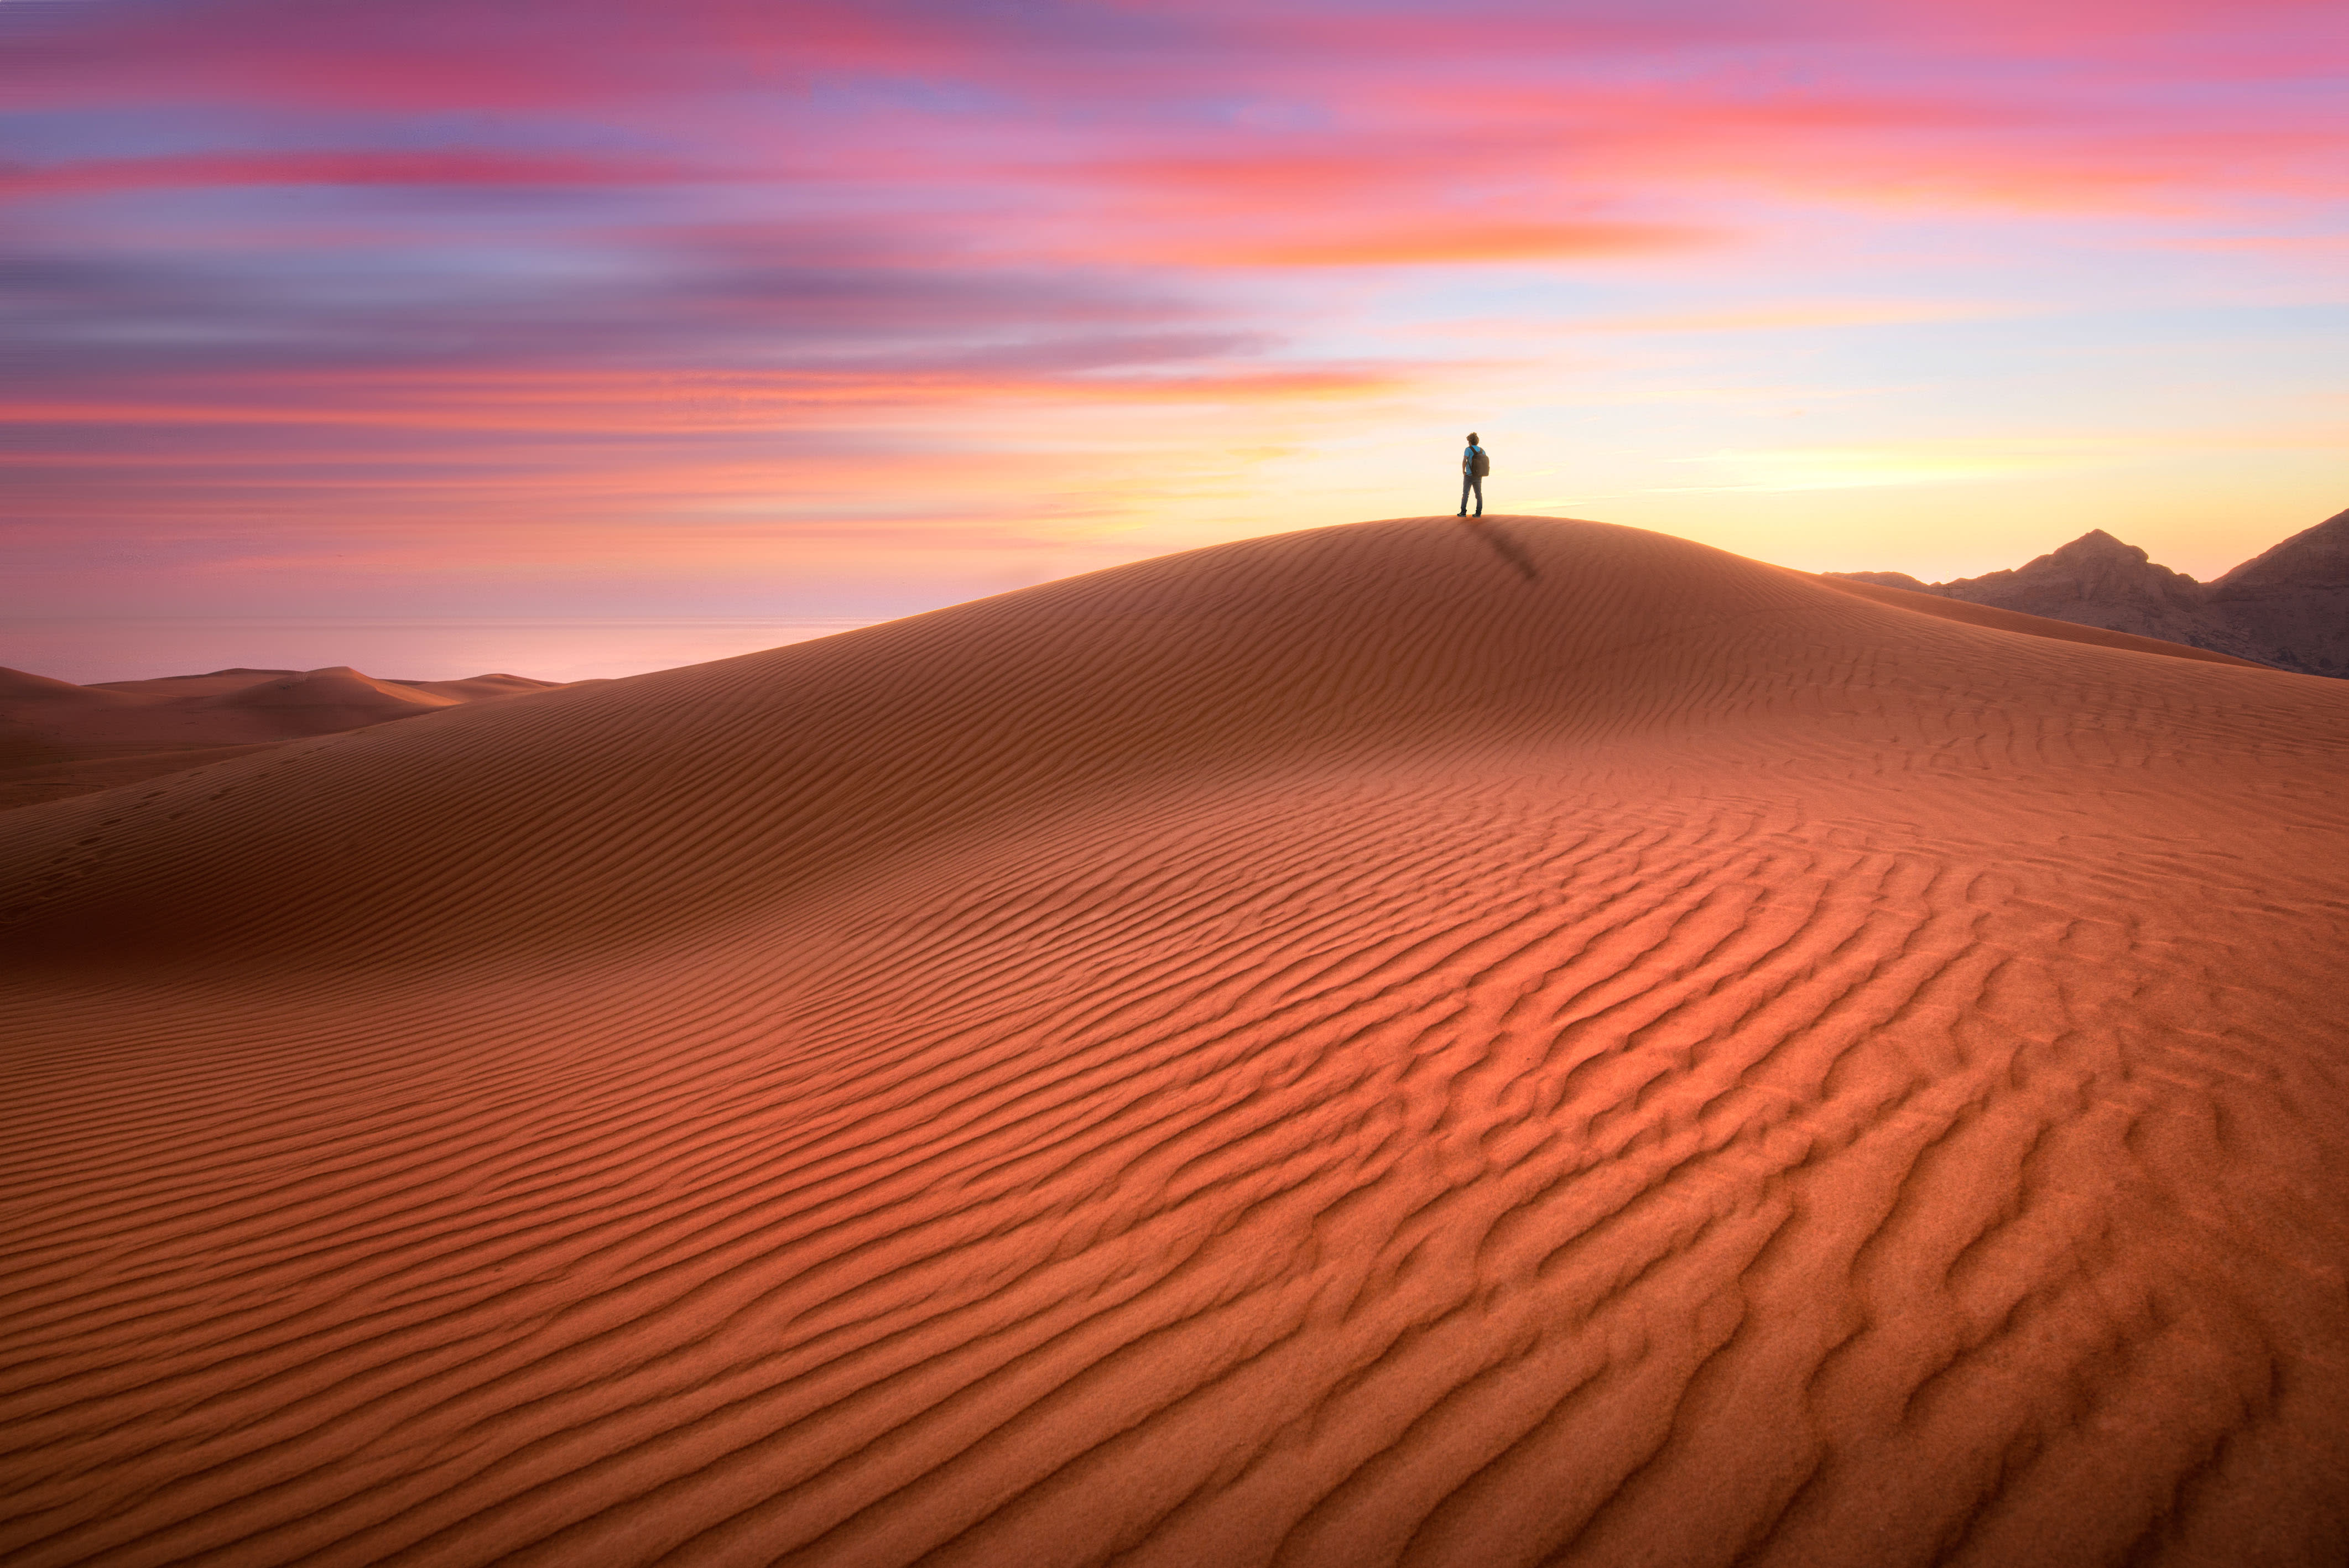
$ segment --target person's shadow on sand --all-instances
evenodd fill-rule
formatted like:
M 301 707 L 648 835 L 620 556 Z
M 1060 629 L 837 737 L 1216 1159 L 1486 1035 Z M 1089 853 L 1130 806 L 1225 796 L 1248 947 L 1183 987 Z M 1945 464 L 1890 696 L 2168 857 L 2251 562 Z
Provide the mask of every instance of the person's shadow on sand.
M 1472 533 L 1528 581 L 1537 580 L 1538 573 L 1529 553 L 1495 523 L 1477 518 L 1461 521 L 1461 526 Z

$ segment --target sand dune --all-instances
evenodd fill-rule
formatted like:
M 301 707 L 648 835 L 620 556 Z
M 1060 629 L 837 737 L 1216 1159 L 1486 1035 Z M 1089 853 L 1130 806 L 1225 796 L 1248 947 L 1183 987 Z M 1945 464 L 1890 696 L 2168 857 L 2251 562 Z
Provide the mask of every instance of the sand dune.
M 0 809 L 140 781 L 265 746 L 418 716 L 464 703 L 553 688 L 556 685 L 499 673 L 453 681 L 385 681 L 342 665 L 310 671 L 230 669 L 202 675 L 78 686 L 18 671 L 0 668 Z
M 1947 617 L 1635 530 L 1522 518 L 1324 529 L 1154 561 L 763 654 L 314 738 L 0 818 L 5 1354 L 0 1360 L 0 1547 L 11 1563 L 1906 1564 L 2339 1563 L 2349 1546 L 2349 1024 L 2344 1021 L 2349 686 Z
M 2176 641 L 2117 631 L 1962 601 L 1837 574 L 1823 574 L 1815 579 L 1829 588 L 1930 616 L 2043 637 L 2251 668 L 2271 667 L 2246 658 Z

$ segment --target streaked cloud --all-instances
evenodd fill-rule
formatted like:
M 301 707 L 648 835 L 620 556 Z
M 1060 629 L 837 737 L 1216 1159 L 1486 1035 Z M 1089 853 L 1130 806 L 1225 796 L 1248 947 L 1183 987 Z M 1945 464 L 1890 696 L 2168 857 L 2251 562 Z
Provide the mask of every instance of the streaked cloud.
M 1514 428 L 1497 475 L 1555 469 L 1589 493 L 1715 497 L 2029 482 L 2106 464 L 2097 436 L 2014 438 L 2018 400 L 2056 429 L 2209 428 L 2173 404 L 2202 396 L 2299 429 L 2327 385 L 2302 345 L 2335 323 L 2349 129 L 2338 111 L 2338 11 L 2300 0 L 1689 4 L 1034 4 L 583 0 L 353 6 L 283 0 L 93 0 L 0 7 L 0 309 L 14 541 L 36 540 L 44 593 L 153 594 L 314 566 L 466 584 L 540 563 L 549 582 L 807 562 L 909 608 L 1016 571 L 1353 514 L 1418 510 L 1417 442 L 1440 480 L 1455 428 Z M 2149 376 L 2137 356 L 2174 329 L 2176 376 Z M 2211 317 L 2278 299 L 2302 315 Z
M 2013 437 L 1840 447 L 1797 447 L 1771 449 L 1719 451 L 1687 459 L 1697 469 L 1720 476 L 1717 482 L 1664 489 L 1802 490 L 1947 484 L 2013 478 L 2021 474 L 2104 466 L 2142 455 L 2157 444 L 2153 438 Z

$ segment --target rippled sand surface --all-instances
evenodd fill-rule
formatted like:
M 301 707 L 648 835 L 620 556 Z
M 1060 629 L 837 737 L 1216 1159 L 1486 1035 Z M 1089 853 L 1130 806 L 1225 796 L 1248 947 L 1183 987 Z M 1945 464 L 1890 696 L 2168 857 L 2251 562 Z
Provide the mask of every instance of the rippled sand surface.
M 0 1553 L 13 1564 L 2339 1564 L 2349 1549 L 2349 685 L 1931 614 L 1654 534 L 1548 519 L 1439 519 L 1325 529 L 1169 557 L 761 655 L 443 711 L 1 815 Z

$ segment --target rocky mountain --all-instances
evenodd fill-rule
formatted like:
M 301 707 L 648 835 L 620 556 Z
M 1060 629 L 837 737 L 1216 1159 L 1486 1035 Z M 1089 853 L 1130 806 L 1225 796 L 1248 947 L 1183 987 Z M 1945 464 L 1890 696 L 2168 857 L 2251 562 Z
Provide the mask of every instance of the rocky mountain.
M 2230 570 L 2208 587 L 2206 604 L 2229 624 L 2240 628 L 2259 650 L 2251 655 L 2287 668 L 2335 676 L 2349 676 L 2349 511 L 2345 511 Z
M 2022 567 L 1941 583 L 1928 583 L 1899 573 L 1869 572 L 1828 574 L 2210 649 L 2301 673 L 2349 678 L 2349 511 L 2344 511 L 2272 547 L 2208 584 L 2149 561 L 2146 552 L 2096 529 Z

